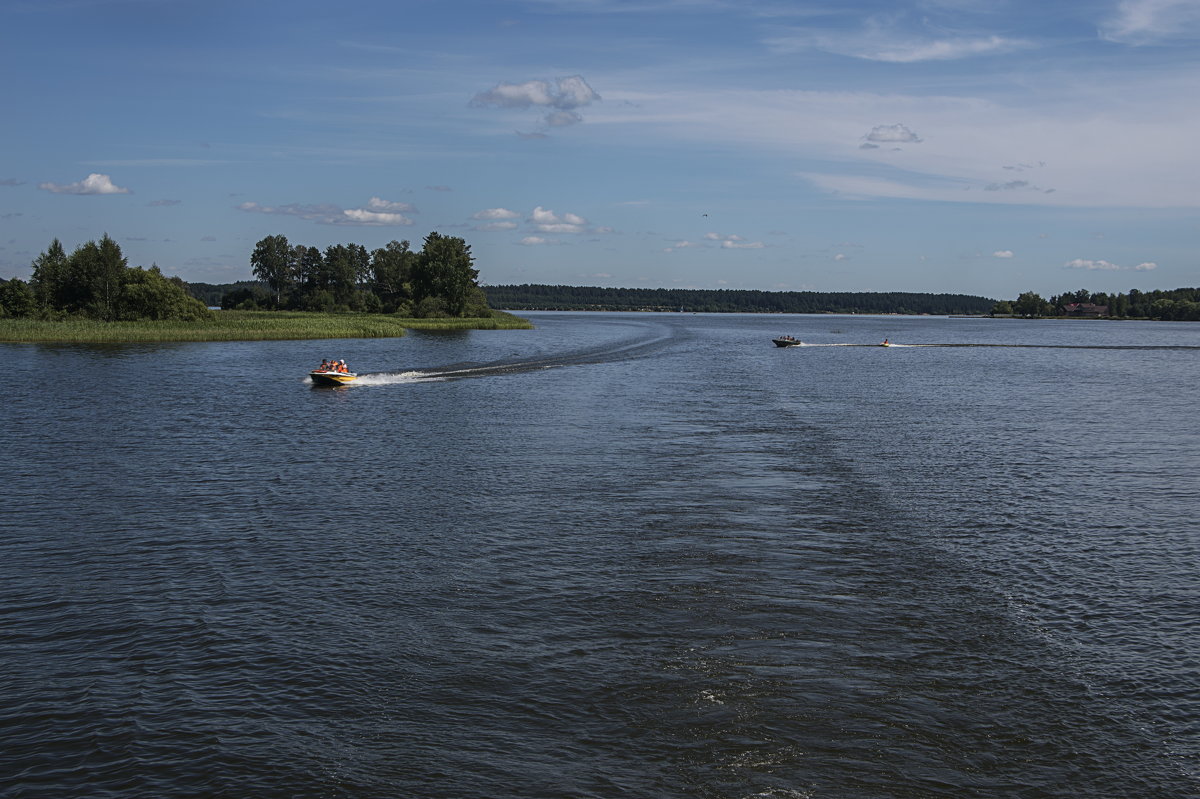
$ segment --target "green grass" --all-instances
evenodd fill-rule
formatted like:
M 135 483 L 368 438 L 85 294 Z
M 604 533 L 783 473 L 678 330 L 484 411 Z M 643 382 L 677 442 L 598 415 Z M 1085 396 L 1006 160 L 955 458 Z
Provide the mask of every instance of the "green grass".
M 262 311 L 218 311 L 212 321 L 190 322 L 165 321 L 105 322 L 78 319 L 57 321 L 0 318 L 0 342 L 111 343 L 221 341 L 401 337 L 407 329 L 433 330 L 490 329 L 530 329 L 533 325 L 526 320 L 497 310 L 491 318 L 437 319 L 410 319 L 381 314 L 334 314 Z

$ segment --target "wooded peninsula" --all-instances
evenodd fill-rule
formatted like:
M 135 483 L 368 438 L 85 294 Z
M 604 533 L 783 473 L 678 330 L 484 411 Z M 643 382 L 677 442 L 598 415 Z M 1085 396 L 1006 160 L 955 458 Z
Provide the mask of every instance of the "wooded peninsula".
M 284 235 L 268 236 L 258 242 L 248 260 L 255 279 L 226 284 L 190 283 L 163 275 L 159 267 L 129 267 L 118 244 L 107 235 L 81 245 L 69 255 L 57 239 L 33 261 L 31 280 L 0 280 L 0 341 L 124 341 L 403 336 L 403 328 L 529 328 L 528 321 L 496 310 L 647 311 L 730 313 L 962 315 L 1032 318 L 1133 318 L 1200 321 L 1200 288 L 1111 294 L 1083 289 L 1045 298 L 1027 291 L 1011 302 L 971 295 L 904 292 L 843 292 L 622 288 L 530 284 L 481 286 L 469 245 L 461 238 L 431 232 L 415 252 L 407 241 L 393 241 L 373 251 L 354 243 L 315 247 L 290 243 Z
M 358 244 L 332 245 L 323 252 L 314 247 L 292 246 L 284 236 L 269 236 L 258 242 L 249 262 L 257 279 L 225 292 L 216 303 L 204 283 L 192 287 L 177 277 L 165 277 L 157 267 L 129 267 L 118 244 L 106 234 L 99 242 L 89 241 L 68 255 L 57 238 L 32 264 L 32 279 L 0 281 L 0 341 L 93 341 L 234 340 L 401 336 L 405 329 L 483 329 L 532 327 L 526 320 L 491 309 L 479 285 L 470 249 L 463 239 L 431 233 L 418 253 L 411 250 L 408 242 L 393 242 L 371 253 Z

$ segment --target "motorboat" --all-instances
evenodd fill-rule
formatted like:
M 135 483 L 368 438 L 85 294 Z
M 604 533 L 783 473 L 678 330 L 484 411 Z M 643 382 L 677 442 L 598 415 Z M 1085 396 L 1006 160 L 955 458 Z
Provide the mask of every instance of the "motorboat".
M 802 346 L 803 342 L 802 341 L 791 336 L 781 336 L 781 337 L 773 339 L 773 343 L 778 347 Z
M 357 377 L 357 373 L 328 370 L 314 370 L 309 373 L 309 377 L 315 385 L 328 386 L 346 385 L 353 382 Z

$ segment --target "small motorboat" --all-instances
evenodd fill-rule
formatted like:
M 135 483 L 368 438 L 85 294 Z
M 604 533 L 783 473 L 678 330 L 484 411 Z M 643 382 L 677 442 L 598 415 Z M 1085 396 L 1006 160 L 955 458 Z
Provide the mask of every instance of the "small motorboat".
M 345 385 L 354 381 L 357 377 L 357 373 L 328 370 L 314 370 L 309 373 L 309 377 L 315 385 L 330 386 Z
M 778 347 L 802 346 L 803 342 L 802 341 L 791 336 L 781 336 L 781 337 L 773 339 L 773 343 Z

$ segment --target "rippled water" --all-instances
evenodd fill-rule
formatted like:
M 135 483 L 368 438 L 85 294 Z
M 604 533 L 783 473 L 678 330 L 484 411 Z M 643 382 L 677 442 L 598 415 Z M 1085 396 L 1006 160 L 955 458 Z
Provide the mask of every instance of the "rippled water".
M 16 797 L 1192 797 L 1200 793 L 1200 646 L 1197 531 L 1200 437 L 1194 423 L 1200 361 L 1200 325 L 871 317 L 535 314 L 536 331 L 416 334 L 397 340 L 94 347 L 0 346 L 11 380 L 1 413 L 6 508 L 0 519 L 0 794 Z M 322 389 L 307 384 L 304 370 L 332 355 L 367 373 L 356 386 Z M 810 346 L 776 350 L 768 339 L 788 332 Z

